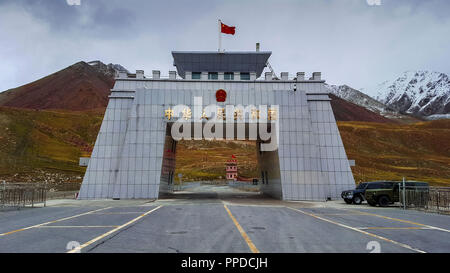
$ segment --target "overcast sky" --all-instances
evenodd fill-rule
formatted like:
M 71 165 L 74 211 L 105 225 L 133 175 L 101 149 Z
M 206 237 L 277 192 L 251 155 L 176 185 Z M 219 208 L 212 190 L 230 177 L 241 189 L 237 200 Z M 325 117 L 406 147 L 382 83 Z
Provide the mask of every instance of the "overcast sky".
M 293 74 L 299 71 L 320 71 L 329 84 L 347 84 L 356 88 L 367 87 L 398 76 L 406 70 L 432 70 L 450 74 L 450 0 L 380 0 L 382 5 L 368 5 L 377 0 L 280 0 L 276 1 L 258 0 L 188 0 L 182 1 L 166 0 L 162 1 L 134 0 L 80 0 L 82 5 L 68 5 L 67 0 L 0 0 L 0 91 L 19 86 L 38 79 L 80 61 L 100 60 L 106 63 L 119 63 L 131 71 L 142 69 L 151 75 L 151 70 L 160 70 L 164 76 L 174 69 L 170 51 L 175 50 L 218 50 L 218 19 L 229 25 L 236 26 L 236 35 L 224 35 L 222 40 L 225 51 L 242 50 L 254 50 L 256 41 L 261 43 L 261 50 L 273 51 L 270 62 L 277 73 L 285 71 Z

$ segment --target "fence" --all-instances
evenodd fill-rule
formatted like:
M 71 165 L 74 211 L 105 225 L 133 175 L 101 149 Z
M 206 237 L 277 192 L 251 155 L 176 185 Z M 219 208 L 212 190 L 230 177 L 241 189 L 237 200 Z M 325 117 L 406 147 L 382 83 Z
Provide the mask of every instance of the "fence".
M 81 183 L 69 182 L 65 182 L 63 183 L 55 184 L 46 186 L 48 187 L 47 198 L 50 199 L 55 199 L 76 198 L 76 194 L 80 191 Z
M 417 187 L 419 188 L 412 189 L 406 188 L 406 190 L 400 189 L 400 203 L 406 208 L 410 208 L 430 211 L 442 213 L 450 213 L 450 187 L 433 187 L 425 188 Z M 404 203 L 403 198 L 405 201 Z
M 36 183 L 4 183 L 0 183 L 0 208 L 11 207 L 22 207 L 29 206 L 34 207 L 38 202 L 46 206 L 46 201 L 50 199 L 75 198 L 80 189 L 81 184 L 69 182 L 58 184 Z
M 4 183 L 0 185 L 0 207 L 24 207 L 30 205 L 33 207 L 37 203 L 45 203 L 47 198 L 47 189 L 44 184 L 18 183 Z

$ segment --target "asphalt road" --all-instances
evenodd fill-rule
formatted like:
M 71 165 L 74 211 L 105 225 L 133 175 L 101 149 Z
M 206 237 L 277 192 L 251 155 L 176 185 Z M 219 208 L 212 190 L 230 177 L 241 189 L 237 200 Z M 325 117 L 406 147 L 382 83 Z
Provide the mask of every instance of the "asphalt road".
M 0 252 L 26 253 L 33 252 L 120 252 L 204 253 L 213 252 L 235 253 L 254 252 L 312 252 L 316 253 L 355 252 L 365 253 L 378 250 L 383 253 L 450 252 L 450 216 L 393 208 L 371 208 L 363 206 L 346 205 L 341 202 L 285 202 L 264 197 L 258 194 L 241 192 L 224 187 L 213 187 L 207 186 L 177 194 L 155 201 L 146 200 L 130 201 L 85 201 L 67 200 L 51 202 L 48 207 L 0 212 Z

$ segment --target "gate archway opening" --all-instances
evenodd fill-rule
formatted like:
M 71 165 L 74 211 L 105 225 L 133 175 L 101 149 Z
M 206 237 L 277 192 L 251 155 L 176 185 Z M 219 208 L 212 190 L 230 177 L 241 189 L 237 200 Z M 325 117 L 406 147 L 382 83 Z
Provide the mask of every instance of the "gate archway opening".
M 261 151 L 261 143 L 266 142 L 259 139 L 253 139 L 249 134 L 245 134 L 245 139 L 225 139 L 226 130 L 222 131 L 224 138 L 214 139 L 187 139 L 175 140 L 171 135 L 173 123 L 167 123 L 164 151 L 161 173 L 161 179 L 158 198 L 195 199 L 273 198 L 281 199 L 281 193 L 273 195 L 273 185 L 269 191 L 269 184 L 280 182 L 279 168 L 274 167 L 279 165 L 277 150 L 271 151 Z M 268 129 L 272 130 L 269 124 Z

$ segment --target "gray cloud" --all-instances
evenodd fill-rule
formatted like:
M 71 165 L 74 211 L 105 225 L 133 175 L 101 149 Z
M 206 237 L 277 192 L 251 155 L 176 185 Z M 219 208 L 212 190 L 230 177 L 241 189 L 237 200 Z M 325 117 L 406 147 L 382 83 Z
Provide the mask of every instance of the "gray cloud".
M 81 6 L 68 6 L 65 0 L 2 0 L 0 4 L 0 61 L 0 90 L 16 87 L 63 68 L 77 61 L 99 59 L 105 62 L 120 63 L 131 70 L 144 69 L 148 72 L 158 68 L 164 74 L 173 69 L 170 50 L 217 50 L 217 19 L 221 18 L 225 22 L 238 28 L 235 36 L 223 35 L 223 45 L 226 50 L 254 50 L 255 42 L 261 42 L 263 50 L 271 50 L 273 54 L 270 60 L 276 72 L 321 71 L 329 83 L 338 84 L 346 83 L 357 88 L 371 85 L 394 77 L 406 70 L 427 69 L 450 73 L 450 16 L 450 2 L 446 0 L 382 0 L 382 6 L 369 6 L 365 0 L 287 0 L 277 1 L 261 0 L 237 1 L 202 0 L 198 1 L 81 0 Z

